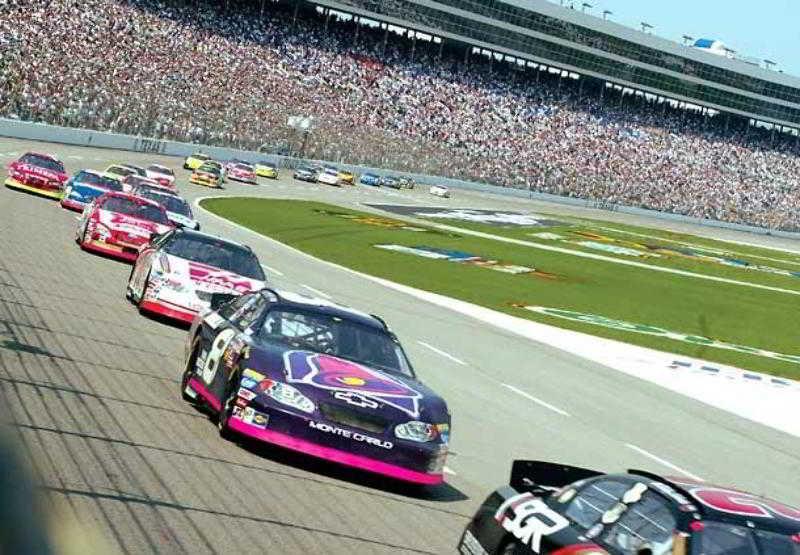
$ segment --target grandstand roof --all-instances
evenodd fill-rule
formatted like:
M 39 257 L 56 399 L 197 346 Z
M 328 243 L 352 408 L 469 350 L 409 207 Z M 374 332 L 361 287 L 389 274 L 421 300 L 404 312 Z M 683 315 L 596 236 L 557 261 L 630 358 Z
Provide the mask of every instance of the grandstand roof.
M 379 2 L 372 0 L 315 0 L 311 3 L 456 40 L 479 47 L 586 75 L 675 99 L 782 125 L 800 127 L 800 78 L 769 70 L 739 59 L 716 55 L 704 48 L 691 48 L 666 39 L 542 0 L 391 0 Z

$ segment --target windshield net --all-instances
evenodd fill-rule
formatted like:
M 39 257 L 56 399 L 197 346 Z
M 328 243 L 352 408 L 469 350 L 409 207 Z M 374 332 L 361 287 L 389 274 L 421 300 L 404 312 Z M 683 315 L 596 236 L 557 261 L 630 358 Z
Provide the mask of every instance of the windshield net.
M 409 363 L 398 343 L 385 331 L 366 326 L 353 321 L 312 311 L 288 310 L 276 310 L 269 311 L 260 333 L 261 337 L 297 348 L 314 352 L 329 354 L 401 375 L 413 377 Z
M 167 254 L 215 267 L 246 277 L 265 282 L 265 277 L 257 258 L 251 251 L 236 245 L 211 237 L 206 238 L 198 235 L 186 235 L 178 234 L 165 246 L 164 250 Z

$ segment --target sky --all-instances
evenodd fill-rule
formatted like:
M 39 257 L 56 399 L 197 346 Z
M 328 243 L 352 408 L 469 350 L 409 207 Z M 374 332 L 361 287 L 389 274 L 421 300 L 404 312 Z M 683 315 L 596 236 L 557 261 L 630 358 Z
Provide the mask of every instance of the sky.
M 606 9 L 614 13 L 609 19 L 640 30 L 642 21 L 652 24 L 655 35 L 682 43 L 682 35 L 720 40 L 741 55 L 778 62 L 774 69 L 781 69 L 786 73 L 800 77 L 800 0 L 574 0 L 576 8 L 586 1 L 594 6 L 588 12 L 599 15 Z

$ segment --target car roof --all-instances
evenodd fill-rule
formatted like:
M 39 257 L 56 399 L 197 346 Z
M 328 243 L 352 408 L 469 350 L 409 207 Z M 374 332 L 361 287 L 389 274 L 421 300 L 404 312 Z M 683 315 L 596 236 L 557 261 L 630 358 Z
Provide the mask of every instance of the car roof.
M 388 331 L 388 328 L 383 320 L 376 316 L 368 314 L 330 300 L 290 291 L 270 288 L 264 288 L 262 292 L 274 294 L 279 304 L 292 308 L 310 310 L 328 316 L 346 319 L 377 330 Z
M 177 228 L 174 233 L 190 237 L 194 237 L 206 239 L 212 239 L 248 250 L 252 253 L 252 249 L 248 245 L 226 238 L 199 231 L 186 228 Z
M 160 164 L 152 164 L 148 165 L 147 169 L 153 168 L 160 169 L 164 169 L 172 171 L 171 168 L 168 167 Z
M 125 199 L 148 204 L 162 208 L 161 205 L 156 202 L 149 199 L 132 194 L 119 191 L 111 191 L 104 194 L 103 197 L 109 198 L 112 197 L 123 198 Z
M 90 169 L 82 169 L 75 173 L 77 174 L 84 173 L 93 175 L 101 177 L 106 177 L 105 172 L 101 172 L 96 170 Z
M 41 157 L 49 159 L 55 161 L 60 161 L 58 158 L 50 154 L 34 151 L 28 151 L 23 154 L 23 156 L 30 155 L 38 156 Z

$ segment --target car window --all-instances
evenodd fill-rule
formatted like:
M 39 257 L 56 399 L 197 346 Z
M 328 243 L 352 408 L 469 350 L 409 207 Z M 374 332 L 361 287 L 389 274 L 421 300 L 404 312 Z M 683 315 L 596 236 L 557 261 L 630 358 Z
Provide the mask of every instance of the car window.
M 634 553 L 645 547 L 649 547 L 653 555 L 665 555 L 671 552 L 673 532 L 676 527 L 677 523 L 669 501 L 652 491 L 646 491 L 638 502 L 631 504 L 618 520 L 610 529 L 605 538 L 606 543 L 626 553 Z
M 630 483 L 617 480 L 598 480 L 587 485 L 574 497 L 565 511 L 565 515 L 580 527 L 587 529 L 599 522 L 602 514 L 616 504 L 630 487 Z
M 219 315 L 231 321 L 241 308 L 242 309 L 248 302 L 250 302 L 253 296 L 252 294 L 248 294 L 237 297 L 233 302 L 231 302 L 225 305 L 218 310 Z
M 64 166 L 60 161 L 33 153 L 27 153 L 20 158 L 20 162 L 48 169 L 49 170 L 57 172 L 64 172 Z
M 692 543 L 692 555 L 753 555 L 757 553 L 752 537 L 746 529 L 738 526 L 719 523 L 707 522 L 703 530 L 694 535 Z
M 267 302 L 265 298 L 259 294 L 254 295 L 248 295 L 249 299 L 234 312 L 230 318 L 231 321 L 242 330 L 248 329 L 260 316 Z

